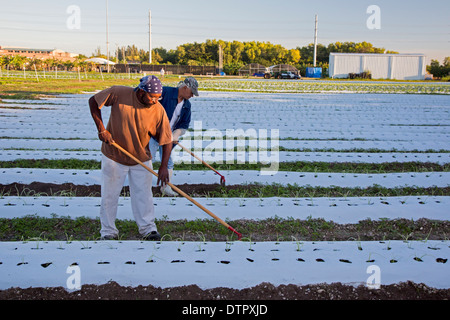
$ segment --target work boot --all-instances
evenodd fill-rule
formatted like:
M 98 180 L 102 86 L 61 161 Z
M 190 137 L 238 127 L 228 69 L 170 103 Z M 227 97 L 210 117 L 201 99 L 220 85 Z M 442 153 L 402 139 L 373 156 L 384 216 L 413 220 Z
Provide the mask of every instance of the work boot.
M 143 240 L 150 241 L 160 241 L 161 239 L 161 235 L 156 231 L 151 231 L 151 232 L 144 236 L 143 239 Z
M 102 240 L 118 240 L 118 236 L 116 235 L 104 235 L 106 236 L 102 236 L 101 239 Z
M 174 190 L 173 192 L 172 188 L 167 184 L 160 188 L 162 195 L 166 195 L 172 197 L 174 197 L 178 196 L 178 192 L 177 194 Z M 169 169 L 169 182 L 172 180 L 173 170 L 174 169 Z

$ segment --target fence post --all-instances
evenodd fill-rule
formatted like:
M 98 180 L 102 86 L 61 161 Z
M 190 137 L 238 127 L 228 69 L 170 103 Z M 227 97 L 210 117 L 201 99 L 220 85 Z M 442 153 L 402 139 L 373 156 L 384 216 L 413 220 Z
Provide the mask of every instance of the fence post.
M 37 81 L 38 82 L 39 82 L 38 73 L 37 75 L 36 65 L 34 64 L 35 73 Z

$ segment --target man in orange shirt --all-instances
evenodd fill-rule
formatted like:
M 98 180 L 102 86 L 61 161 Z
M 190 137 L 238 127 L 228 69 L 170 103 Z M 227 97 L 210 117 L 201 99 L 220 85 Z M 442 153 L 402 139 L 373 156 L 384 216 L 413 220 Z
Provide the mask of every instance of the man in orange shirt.
M 101 228 L 100 232 L 103 240 L 118 239 L 118 231 L 115 225 L 119 197 L 126 177 L 129 181 L 131 204 L 134 217 L 139 228 L 139 232 L 145 240 L 158 240 L 162 239 L 156 228 L 152 191 L 152 174 L 144 168 L 112 145 L 113 141 L 132 154 L 146 165 L 152 169 L 151 154 L 148 147 L 151 136 L 155 138 L 163 148 L 163 154 L 160 167 L 158 171 L 158 183 L 166 184 L 169 180 L 167 165 L 172 146 L 172 133 L 169 121 L 164 109 L 158 100 L 162 92 L 162 84 L 156 76 L 146 76 L 140 80 L 140 84 L 135 89 L 124 86 L 114 86 L 97 93 L 89 99 L 90 112 L 97 127 L 99 138 L 102 142 L 102 177 L 101 192 L 102 196 L 100 214 Z M 101 112 L 102 106 L 111 106 L 110 118 L 106 128 L 103 123 Z

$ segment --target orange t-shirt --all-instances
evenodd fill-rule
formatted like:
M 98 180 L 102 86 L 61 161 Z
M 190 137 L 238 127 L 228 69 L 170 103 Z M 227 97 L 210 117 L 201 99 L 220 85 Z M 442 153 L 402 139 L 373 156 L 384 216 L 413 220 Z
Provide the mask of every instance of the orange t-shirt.
M 94 95 L 94 97 L 100 110 L 104 106 L 111 106 L 111 111 L 109 120 L 106 128 L 111 134 L 114 141 L 141 161 L 144 162 L 151 159 L 151 154 L 149 150 L 149 141 L 152 136 L 158 141 L 161 146 L 172 142 L 172 133 L 169 121 L 163 106 L 159 103 L 149 106 L 144 105 L 137 99 L 136 94 L 133 88 L 124 86 L 113 86 Z M 101 151 L 107 157 L 123 165 L 136 165 L 136 162 L 113 146 L 106 143 L 102 143 Z

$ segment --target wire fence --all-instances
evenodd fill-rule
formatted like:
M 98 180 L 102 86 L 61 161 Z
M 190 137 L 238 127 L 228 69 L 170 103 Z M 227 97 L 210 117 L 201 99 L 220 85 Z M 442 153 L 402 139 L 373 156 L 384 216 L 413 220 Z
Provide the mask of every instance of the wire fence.
M 133 72 L 125 73 L 109 73 L 101 71 L 99 72 L 88 72 L 83 70 L 77 71 L 69 71 L 57 70 L 47 71 L 43 70 L 39 71 L 28 71 L 8 70 L 2 69 L 0 72 L 0 78 L 27 79 L 33 79 L 38 81 L 45 79 L 56 79 L 79 80 L 79 81 L 86 80 L 106 80 L 119 79 L 123 80 L 128 79 L 139 79 L 146 75 L 150 74 L 152 72 L 132 73 Z
M 199 66 L 177 65 L 166 65 L 126 64 L 115 64 L 108 72 L 106 66 L 97 66 L 93 72 L 91 68 L 79 67 L 69 71 L 65 68 L 61 69 L 54 67 L 44 69 L 28 66 L 27 69 L 23 68 L 23 70 L 11 69 L 9 65 L 5 66 L 0 66 L 0 77 L 25 78 L 34 78 L 38 81 L 41 79 L 79 79 L 80 81 L 84 79 L 137 79 L 149 74 L 164 75 L 201 75 L 212 76 L 218 73 L 215 66 Z

